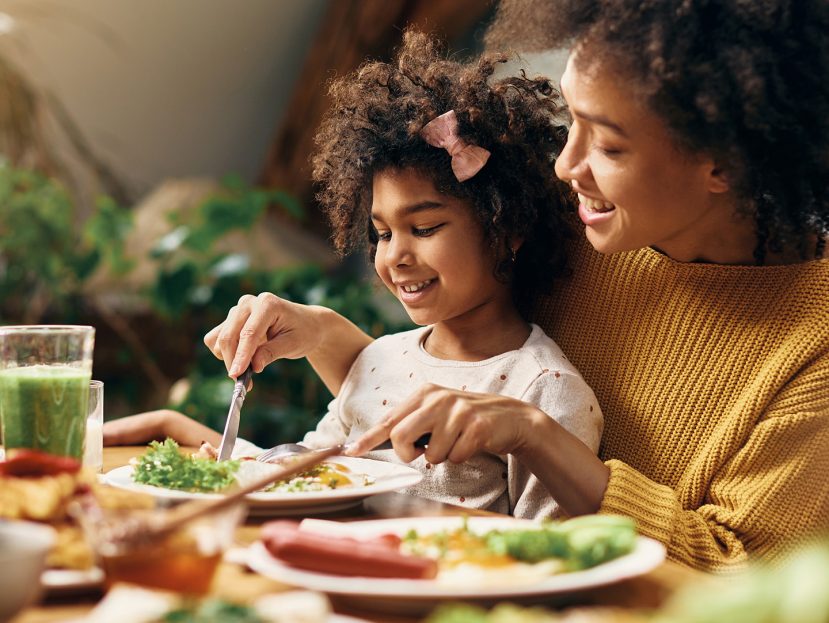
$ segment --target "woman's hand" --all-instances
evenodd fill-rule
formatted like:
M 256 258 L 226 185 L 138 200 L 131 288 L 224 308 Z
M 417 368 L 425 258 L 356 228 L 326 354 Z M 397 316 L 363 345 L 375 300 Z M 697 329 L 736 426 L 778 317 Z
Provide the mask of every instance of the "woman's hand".
M 387 439 L 391 439 L 395 451 L 403 461 L 410 462 L 422 454 L 433 465 L 448 460 L 455 463 L 464 462 L 477 453 L 512 454 L 526 466 L 544 485 L 566 513 L 572 516 L 595 512 L 599 509 L 609 478 L 609 468 L 580 440 L 535 406 L 513 398 L 495 394 L 478 394 L 426 384 L 393 409 L 385 420 L 368 431 L 349 448 L 348 454 L 358 456 L 367 452 Z M 432 433 L 426 450 L 415 449 L 414 441 L 426 432 Z
M 237 378 L 250 364 L 258 374 L 270 363 L 281 358 L 307 358 L 331 392 L 336 395 L 352 363 L 362 349 L 373 340 L 352 323 L 328 308 L 297 304 L 268 293 L 262 293 L 257 296 L 247 295 L 240 298 L 238 304 L 229 310 L 227 319 L 204 336 L 204 343 L 218 359 L 223 360 L 232 378 Z

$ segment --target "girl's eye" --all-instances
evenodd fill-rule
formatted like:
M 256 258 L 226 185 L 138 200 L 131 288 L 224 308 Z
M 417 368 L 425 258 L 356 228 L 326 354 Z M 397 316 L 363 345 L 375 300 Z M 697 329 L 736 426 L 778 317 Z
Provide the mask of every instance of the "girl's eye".
M 431 235 L 441 228 L 445 224 L 439 224 L 432 227 L 423 228 L 419 228 L 413 227 L 412 231 L 415 236 L 422 237 L 427 237 Z
M 391 233 L 390 231 L 386 231 L 382 232 L 381 231 L 377 231 L 378 242 L 379 241 L 389 241 L 391 238 Z

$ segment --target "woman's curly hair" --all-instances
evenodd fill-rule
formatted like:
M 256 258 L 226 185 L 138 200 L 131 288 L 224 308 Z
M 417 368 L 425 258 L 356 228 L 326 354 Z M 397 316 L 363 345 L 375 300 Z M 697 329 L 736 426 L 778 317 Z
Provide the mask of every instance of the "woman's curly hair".
M 814 252 L 814 235 L 823 240 L 829 231 L 829 2 L 823 0 L 502 0 L 499 13 L 487 36 L 488 45 L 508 45 L 527 50 L 557 48 L 574 42 L 580 52 L 577 63 L 604 63 L 629 78 L 636 94 L 644 95 L 652 110 L 663 118 L 681 149 L 712 156 L 728 177 L 730 186 L 756 220 L 757 239 L 756 260 L 761 264 L 767 250 L 799 249 L 805 259 Z
M 565 144 L 561 101 L 547 79 L 519 77 L 492 78 L 497 65 L 507 60 L 503 54 L 488 55 L 470 64 L 449 60 L 438 42 L 428 35 L 411 30 L 404 33 L 402 46 L 393 62 L 368 62 L 352 74 L 333 81 L 329 91 L 332 104 L 316 136 L 317 151 L 312 159 L 314 180 L 319 186 L 317 197 L 332 225 L 334 245 L 343 254 L 367 244 L 372 258 L 378 239 L 369 219 L 374 174 L 387 170 L 415 169 L 430 178 L 439 192 L 469 201 L 498 260 L 495 274 L 504 281 L 511 279 L 513 296 L 522 312 L 534 293 L 546 289 L 565 264 L 563 239 L 569 232 L 565 217 L 567 189 L 554 175 L 554 159 Z M 461 184 L 453 175 L 447 150 L 429 145 L 418 134 L 426 123 L 452 109 L 458 118 L 458 133 L 465 141 L 491 151 L 489 161 L 475 176 Z M 524 240 L 509 271 L 507 240 L 515 235 Z

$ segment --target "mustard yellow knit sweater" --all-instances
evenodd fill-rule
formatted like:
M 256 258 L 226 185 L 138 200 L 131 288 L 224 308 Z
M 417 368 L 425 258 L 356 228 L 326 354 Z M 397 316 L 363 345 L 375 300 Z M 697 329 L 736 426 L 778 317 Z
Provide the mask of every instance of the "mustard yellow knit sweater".
M 749 556 L 774 560 L 796 541 L 829 529 L 829 259 L 795 265 L 763 267 L 678 263 L 650 249 L 607 256 L 597 254 L 583 238 L 574 246 L 573 275 L 563 280 L 552 294 L 541 299 L 535 320 L 557 341 L 596 393 L 606 420 L 600 455 L 612 471 L 600 512 L 626 514 L 636 519 L 640 532 L 666 543 L 670 558 L 691 566 L 714 571 L 741 566 Z

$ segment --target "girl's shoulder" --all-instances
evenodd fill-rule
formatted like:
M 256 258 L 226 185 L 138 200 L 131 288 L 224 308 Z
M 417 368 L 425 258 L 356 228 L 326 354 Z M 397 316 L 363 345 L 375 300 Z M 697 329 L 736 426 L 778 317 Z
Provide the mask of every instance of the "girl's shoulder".
M 410 350 L 417 349 L 424 333 L 429 330 L 429 327 L 418 327 L 411 330 L 381 336 L 377 338 L 362 351 L 355 362 L 356 365 L 361 359 L 369 359 L 373 361 L 379 358 L 408 354 Z
M 561 348 L 538 324 L 531 323 L 532 330 L 530 336 L 519 351 L 519 356 L 532 360 L 541 373 L 566 374 L 581 377 L 580 373 Z

